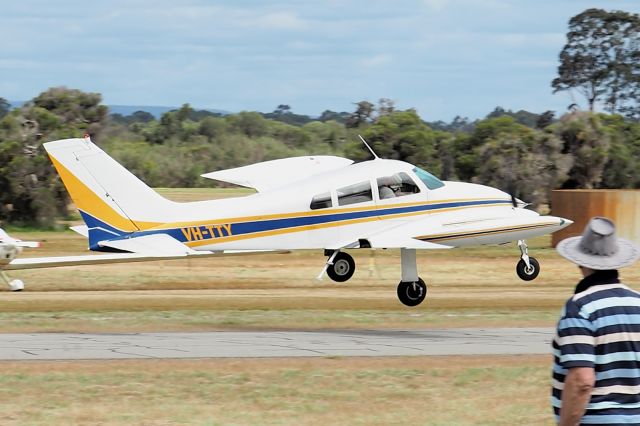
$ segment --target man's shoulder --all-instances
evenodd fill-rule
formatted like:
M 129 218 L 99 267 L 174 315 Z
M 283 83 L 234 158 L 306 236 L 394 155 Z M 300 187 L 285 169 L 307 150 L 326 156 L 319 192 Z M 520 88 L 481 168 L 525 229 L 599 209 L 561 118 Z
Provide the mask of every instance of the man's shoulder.
M 601 284 L 592 286 L 581 292 L 575 294 L 570 298 L 569 302 L 573 302 L 582 305 L 592 301 L 610 297 L 633 297 L 640 298 L 640 293 L 630 288 L 622 282 L 617 282 L 619 283 Z

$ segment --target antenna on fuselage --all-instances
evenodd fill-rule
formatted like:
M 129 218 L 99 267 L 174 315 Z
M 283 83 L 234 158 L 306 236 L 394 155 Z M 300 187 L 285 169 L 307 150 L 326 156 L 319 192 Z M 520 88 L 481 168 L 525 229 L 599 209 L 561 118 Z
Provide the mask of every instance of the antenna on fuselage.
M 375 153 L 371 147 L 366 141 L 359 133 L 358 136 L 374 157 L 374 159 L 379 159 L 379 158 L 376 153 Z

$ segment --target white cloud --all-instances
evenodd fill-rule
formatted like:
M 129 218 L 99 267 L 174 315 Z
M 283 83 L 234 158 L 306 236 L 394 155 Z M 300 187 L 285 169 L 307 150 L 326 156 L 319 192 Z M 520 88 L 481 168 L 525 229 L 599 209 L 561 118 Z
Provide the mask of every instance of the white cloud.
M 430 10 L 436 12 L 440 12 L 444 10 L 448 7 L 451 2 L 450 0 L 423 0 L 423 4 Z
M 365 58 L 360 61 L 361 65 L 370 68 L 375 67 L 379 67 L 388 64 L 392 62 L 392 57 L 387 54 L 379 54 Z
M 290 12 L 276 12 L 274 13 L 269 13 L 262 16 L 258 16 L 254 18 L 254 24 L 260 28 L 282 30 L 297 30 L 305 28 L 305 22 L 295 14 Z

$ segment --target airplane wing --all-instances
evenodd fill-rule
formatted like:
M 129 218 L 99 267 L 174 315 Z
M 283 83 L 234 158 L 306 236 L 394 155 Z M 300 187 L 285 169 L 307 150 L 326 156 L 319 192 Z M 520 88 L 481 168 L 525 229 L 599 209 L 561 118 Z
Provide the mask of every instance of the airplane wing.
M 268 161 L 231 169 L 223 170 L 200 175 L 207 178 L 256 189 L 259 193 L 275 188 L 315 175 L 339 169 L 351 165 L 353 161 L 345 158 L 333 156 L 302 156 Z
M 366 238 L 373 248 L 396 248 L 419 249 L 450 249 L 452 246 L 426 241 L 416 238 L 427 234 L 437 234 L 442 232 L 445 227 L 439 220 L 435 220 L 430 217 L 421 219 L 406 221 L 401 221 L 396 225 L 377 233 L 371 235 Z
M 365 240 L 371 248 L 443 249 L 466 245 L 499 244 L 513 239 L 512 235 L 519 235 L 520 240 L 539 235 L 541 230 L 556 228 L 562 224 L 562 219 L 545 216 L 539 216 L 535 214 L 525 217 L 509 216 L 463 221 L 448 222 L 443 223 L 436 219 L 429 217 L 417 220 L 403 221 L 396 225 L 368 235 L 364 235 L 358 240 L 346 241 L 327 248 L 334 249 L 361 247 Z
M 424 241 L 413 238 L 416 229 L 438 229 L 442 226 L 429 218 L 416 221 L 408 222 L 404 221 L 388 227 L 381 231 L 366 235 L 357 240 L 343 241 L 325 248 L 332 250 L 344 249 L 361 247 L 365 240 L 371 248 L 399 248 L 422 249 L 448 249 L 452 248 L 451 246 Z

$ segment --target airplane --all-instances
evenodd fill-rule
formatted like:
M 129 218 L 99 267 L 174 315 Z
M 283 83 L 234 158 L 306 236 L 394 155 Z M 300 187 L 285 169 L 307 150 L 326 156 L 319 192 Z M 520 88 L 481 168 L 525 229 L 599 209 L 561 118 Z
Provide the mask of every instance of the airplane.
M 406 306 L 417 306 L 426 298 L 427 286 L 418 274 L 416 251 L 422 249 L 449 249 L 457 247 L 518 242 L 521 257 L 516 266 L 517 276 L 526 281 L 536 278 L 540 271 L 539 261 L 528 255 L 526 239 L 554 232 L 570 225 L 572 221 L 564 218 L 540 215 L 526 207 L 524 202 L 501 190 L 483 185 L 441 180 L 417 166 L 398 160 L 382 159 L 362 140 L 374 156 L 372 160 L 358 162 L 335 156 L 307 156 L 286 158 L 203 174 L 202 177 L 256 189 L 254 194 L 236 198 L 179 203 L 165 199 L 104 152 L 86 136 L 42 144 L 81 215 L 85 225 L 71 228 L 88 238 L 89 251 L 108 252 L 97 255 L 16 259 L 18 252 L 10 250 L 16 243 L 0 243 L 0 256 L 7 256 L 0 269 L 8 270 L 71 265 L 167 259 L 191 256 L 212 256 L 306 249 L 323 249 L 327 259 L 317 279 L 321 280 L 325 273 L 336 282 L 348 281 L 355 273 L 355 260 L 346 251 L 353 249 L 400 249 L 401 278 L 397 288 L 398 299 Z

